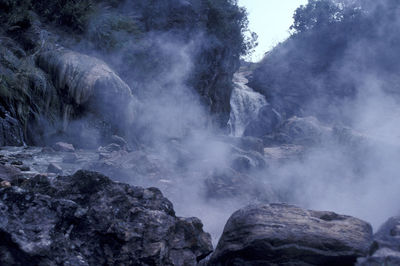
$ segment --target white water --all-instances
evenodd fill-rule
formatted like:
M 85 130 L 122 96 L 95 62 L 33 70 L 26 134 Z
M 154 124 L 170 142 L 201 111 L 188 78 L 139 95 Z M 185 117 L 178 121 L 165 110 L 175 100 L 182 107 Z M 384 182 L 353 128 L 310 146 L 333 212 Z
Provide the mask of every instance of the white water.
M 233 81 L 235 86 L 232 92 L 230 101 L 231 109 L 230 118 L 228 122 L 228 125 L 230 129 L 230 134 L 233 136 L 239 137 L 243 135 L 246 127 L 251 121 L 257 117 L 260 108 L 268 104 L 264 96 L 261 94 L 255 91 L 246 85 L 248 82 L 244 72 L 235 73 Z

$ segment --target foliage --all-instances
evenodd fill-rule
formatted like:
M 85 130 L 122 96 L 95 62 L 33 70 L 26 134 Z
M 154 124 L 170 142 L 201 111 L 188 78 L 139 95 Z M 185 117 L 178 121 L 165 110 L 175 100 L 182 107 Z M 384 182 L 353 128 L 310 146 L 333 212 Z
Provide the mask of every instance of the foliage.
M 244 36 L 249 32 L 248 25 L 247 13 L 244 8 L 238 7 L 236 1 L 226 0 L 207 0 L 207 8 L 208 12 L 207 17 L 207 28 L 209 33 L 215 35 L 223 44 L 234 45 L 239 45 L 234 51 L 233 55 L 235 56 L 244 55 L 255 47 L 256 43 L 256 35 L 251 33 L 249 37 Z
M 294 15 L 294 23 L 291 28 L 293 32 L 292 36 L 287 40 L 273 49 L 258 66 L 254 73 L 251 85 L 264 93 L 272 102 L 284 96 L 288 96 L 284 101 L 276 104 L 282 107 L 284 113 L 297 113 L 302 112 L 304 108 L 310 109 L 315 107 L 323 118 L 332 116 L 328 112 L 341 110 L 336 105 L 344 100 L 351 100 L 356 96 L 367 76 L 379 80 L 383 88 L 400 93 L 400 87 L 395 77 L 400 70 L 400 26 L 398 22 L 398 17 L 400 13 L 400 2 L 392 0 L 375 1 L 371 0 L 309 0 L 308 4 L 297 9 Z M 301 106 L 296 106 L 296 102 L 301 102 Z
M 90 16 L 94 9 L 94 0 L 54 0 L 50 1 L 44 0 L 0 0 L 0 9 L 6 11 L 0 15 L 2 21 L 6 21 L 11 26 L 29 26 L 29 22 L 31 19 L 29 11 L 35 11 L 42 17 L 54 23 L 59 26 L 72 29 L 79 32 L 83 32 L 86 28 Z
M 137 24 L 135 20 L 128 16 L 121 15 L 117 13 L 107 13 L 93 19 L 90 23 L 88 27 L 88 35 L 89 39 L 93 42 L 98 49 L 109 52 L 118 49 L 120 49 L 129 44 L 133 44 L 130 42 L 134 40 L 142 33 Z
M 54 0 L 50 1 L 46 0 L 36 0 L 32 2 L 32 4 L 35 10 L 40 14 L 59 25 L 64 26 L 70 27 L 75 30 L 82 32 L 85 30 L 91 13 L 93 11 L 94 3 L 92 0 Z

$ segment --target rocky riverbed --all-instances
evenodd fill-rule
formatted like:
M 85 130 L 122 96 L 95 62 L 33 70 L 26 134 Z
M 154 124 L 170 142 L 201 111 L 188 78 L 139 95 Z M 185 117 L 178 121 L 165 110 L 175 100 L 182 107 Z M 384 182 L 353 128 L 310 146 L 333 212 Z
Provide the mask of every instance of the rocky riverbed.
M 172 203 L 156 188 L 143 188 L 135 186 L 135 181 L 148 184 L 154 184 L 171 197 L 179 208 L 189 203 L 180 203 L 175 171 L 168 178 L 167 163 L 147 152 L 126 148 L 120 138 L 115 138 L 116 142 L 95 150 L 76 149 L 68 143 L 57 143 L 51 147 L 2 147 L 0 151 L 0 235 L 0 263 L 7 265 L 97 265 L 101 264 L 146 265 L 345 265 L 378 265 L 375 263 L 396 263 L 400 250 L 397 244 L 397 218 L 391 218 L 374 237 L 368 223 L 352 217 L 324 211 L 311 211 L 284 204 L 261 204 L 275 198 L 272 191 L 268 198 L 258 198 L 258 203 L 236 211 L 228 220 L 221 237 L 215 236 L 213 248 L 211 235 L 206 232 L 199 218 L 178 218 Z M 249 190 L 254 180 L 243 181 L 236 171 L 204 179 L 203 193 L 233 200 L 236 195 L 234 191 L 242 191 L 247 185 Z M 263 156 L 265 162 L 281 164 L 294 156 L 300 156 L 305 151 L 297 145 L 265 148 Z M 78 169 L 94 169 L 98 171 L 109 172 L 111 179 L 97 172 L 83 171 Z M 132 172 L 132 179 L 127 178 L 126 171 Z M 240 145 L 241 141 L 235 143 L 237 150 Z M 214 203 L 209 201 L 211 211 Z M 221 190 L 214 184 L 220 184 Z

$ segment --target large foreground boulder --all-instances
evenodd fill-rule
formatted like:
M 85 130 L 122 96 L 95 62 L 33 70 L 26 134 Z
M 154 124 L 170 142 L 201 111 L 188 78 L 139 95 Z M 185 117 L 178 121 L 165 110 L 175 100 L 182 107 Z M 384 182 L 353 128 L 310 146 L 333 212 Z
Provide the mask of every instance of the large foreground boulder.
M 72 176 L 67 176 L 50 179 L 44 176 L 38 176 L 26 181 L 19 187 L 0 188 L 0 265 L 195 265 L 212 251 L 210 234 L 203 232 L 201 221 L 196 218 L 180 218 L 175 216 L 171 202 L 164 197 L 158 189 L 154 188 L 147 189 L 114 182 L 102 175 L 94 172 L 79 171 Z
M 383 224 L 379 230 L 374 236 L 374 241 L 371 250 L 371 255 L 366 258 L 359 259 L 359 265 L 369 266 L 390 265 L 400 265 L 400 217 L 396 216 L 398 217 L 393 217 Z
M 210 260 L 209 265 L 353 265 L 358 258 L 367 254 L 372 240 L 372 229 L 369 224 L 353 217 L 341 215 L 332 212 L 312 211 L 284 204 L 272 204 L 268 205 L 252 205 L 239 210 L 229 218 L 217 247 Z

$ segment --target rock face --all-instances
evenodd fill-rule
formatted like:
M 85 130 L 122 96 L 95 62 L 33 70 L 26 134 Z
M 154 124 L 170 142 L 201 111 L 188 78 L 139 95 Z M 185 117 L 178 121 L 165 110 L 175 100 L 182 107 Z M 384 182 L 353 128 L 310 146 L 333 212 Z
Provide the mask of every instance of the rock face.
M 0 146 L 22 146 L 24 143 L 24 139 L 22 127 L 18 121 L 10 116 L 10 115 L 1 105 L 0 107 Z
M 235 212 L 229 219 L 217 247 L 210 260 L 209 265 L 353 265 L 357 258 L 367 254 L 372 240 L 372 229 L 370 225 L 358 219 L 330 212 L 311 211 L 288 205 L 280 204 L 271 204 L 269 205 L 258 205 L 246 207 Z
M 256 119 L 255 119 L 249 123 L 244 132 L 244 136 L 250 136 L 261 137 L 267 134 L 271 133 L 279 127 L 282 121 L 281 115 L 270 105 L 265 105 L 260 109 Z
M 122 132 L 133 122 L 135 111 L 135 106 L 137 102 L 128 85 L 124 82 L 102 61 L 96 58 L 63 49 L 44 52 L 40 54 L 37 61 L 39 66 L 50 75 L 56 88 L 60 90 L 60 94 L 65 95 L 64 101 L 71 106 L 69 111 L 64 112 L 64 116 L 82 115 L 77 110 L 83 110 L 100 120 L 105 122 Z
M 384 265 L 400 265 L 400 217 L 393 217 L 383 224 L 379 230 L 374 236 L 374 241 L 371 250 L 371 254 L 368 258 L 359 259 L 358 265 L 369 265 L 373 266 Z
M 67 176 L 51 179 L 39 175 L 26 181 L 19 187 L 0 188 L 0 265 L 168 265 L 195 265 L 212 251 L 211 239 L 209 234 L 203 232 L 201 221 L 196 218 L 182 218 L 176 217 L 171 203 L 155 188 L 146 189 L 115 182 L 100 174 L 93 172 L 80 171 L 72 176 Z

